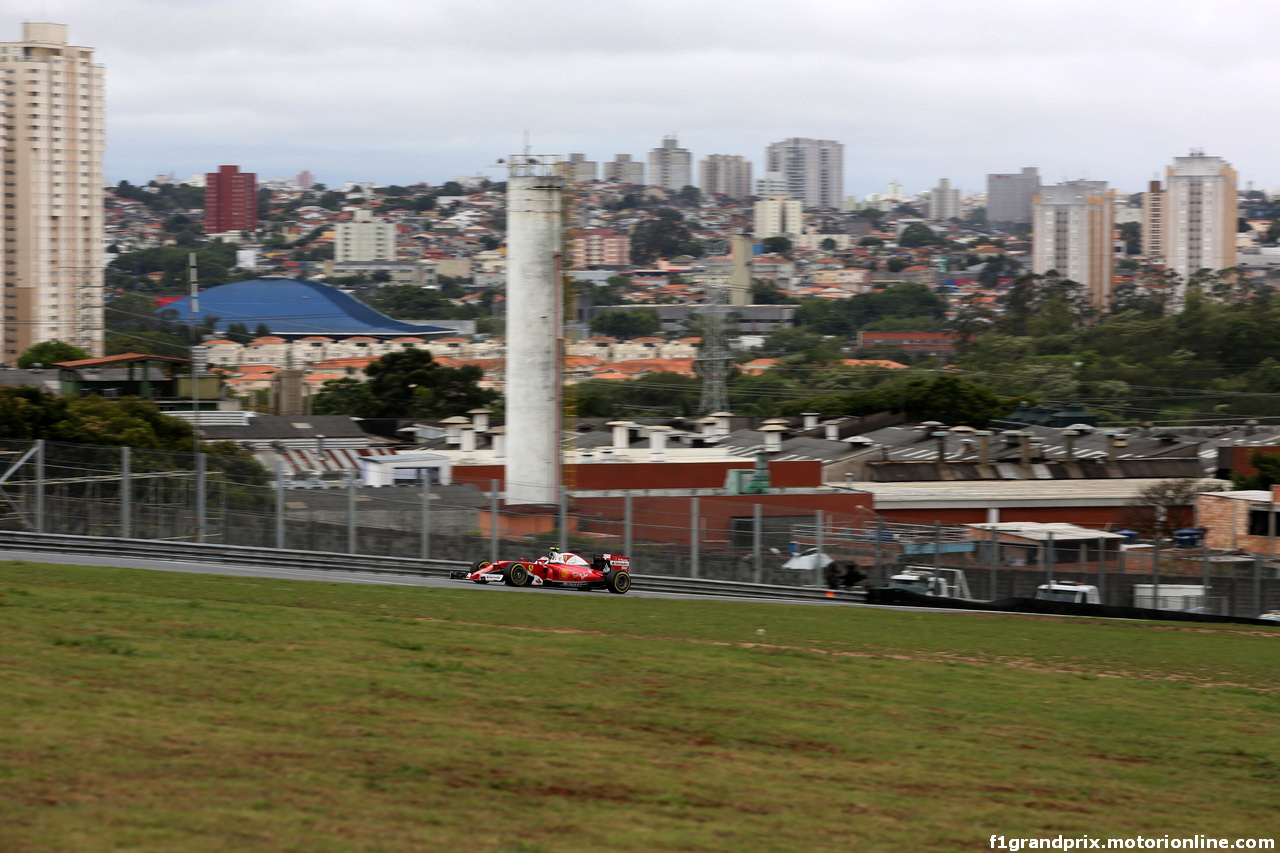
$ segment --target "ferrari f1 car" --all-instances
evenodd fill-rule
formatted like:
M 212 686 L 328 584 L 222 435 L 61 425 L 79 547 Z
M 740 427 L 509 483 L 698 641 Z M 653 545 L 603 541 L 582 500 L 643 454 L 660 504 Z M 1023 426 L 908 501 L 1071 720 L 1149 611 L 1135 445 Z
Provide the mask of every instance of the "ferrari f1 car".
M 517 587 L 555 587 L 587 590 L 604 589 L 616 594 L 624 594 L 631 588 L 629 557 L 615 554 L 595 554 L 591 559 L 553 547 L 548 554 L 531 561 L 523 559 L 494 562 L 483 560 L 475 562 L 469 571 L 457 570 L 450 572 L 450 579 L 471 581 L 478 584 L 501 583 Z

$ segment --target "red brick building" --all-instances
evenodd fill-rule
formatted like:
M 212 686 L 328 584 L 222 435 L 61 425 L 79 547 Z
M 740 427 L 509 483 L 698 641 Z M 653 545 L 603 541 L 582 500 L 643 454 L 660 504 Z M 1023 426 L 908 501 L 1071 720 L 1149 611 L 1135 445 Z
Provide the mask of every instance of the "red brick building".
M 216 172 L 206 174 L 205 201 L 205 232 L 209 234 L 238 231 L 257 231 L 256 173 L 240 172 L 238 165 L 224 165 Z
M 905 331 L 863 331 L 858 333 L 857 344 L 858 348 L 892 348 L 904 351 L 929 355 L 950 355 L 954 353 L 958 336 L 951 332 Z

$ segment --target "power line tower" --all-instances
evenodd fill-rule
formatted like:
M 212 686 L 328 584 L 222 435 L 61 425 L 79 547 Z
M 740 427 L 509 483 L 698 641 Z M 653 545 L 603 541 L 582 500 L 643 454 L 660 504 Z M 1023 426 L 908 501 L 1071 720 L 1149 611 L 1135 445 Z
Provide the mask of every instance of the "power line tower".
M 702 321 L 702 347 L 694 362 L 702 382 L 699 413 L 705 415 L 715 412 L 728 411 L 727 377 L 732 358 L 726 340 L 725 318 L 728 311 L 725 287 L 715 284 L 706 286 L 707 300 L 703 308 L 697 314 Z

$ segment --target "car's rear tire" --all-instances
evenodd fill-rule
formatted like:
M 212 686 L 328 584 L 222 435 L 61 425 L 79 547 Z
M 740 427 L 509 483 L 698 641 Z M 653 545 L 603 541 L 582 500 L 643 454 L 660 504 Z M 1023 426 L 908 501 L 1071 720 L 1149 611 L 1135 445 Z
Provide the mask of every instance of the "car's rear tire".
M 631 587 L 631 580 L 629 572 L 621 571 L 614 571 L 609 574 L 606 581 L 608 592 L 616 594 L 625 594 Z
M 483 560 L 478 560 L 472 564 L 470 572 L 474 574 L 476 572 L 489 567 L 493 565 L 491 561 Z M 489 583 L 487 579 L 473 578 L 473 582 L 482 585 Z
M 526 566 L 522 563 L 517 562 L 510 565 L 507 571 L 506 582 L 510 585 L 516 587 L 523 587 L 529 585 L 531 580 L 531 576 Z

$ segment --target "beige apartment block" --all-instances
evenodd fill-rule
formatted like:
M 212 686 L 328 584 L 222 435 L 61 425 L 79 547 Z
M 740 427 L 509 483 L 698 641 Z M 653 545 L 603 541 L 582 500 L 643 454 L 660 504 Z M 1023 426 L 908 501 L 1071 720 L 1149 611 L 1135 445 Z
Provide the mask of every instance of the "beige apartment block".
M 1194 150 L 1188 156 L 1175 158 L 1174 164 L 1166 168 L 1166 188 L 1164 192 L 1164 255 L 1166 268 L 1188 277 L 1202 269 L 1216 271 L 1236 266 L 1237 196 L 1237 173 L 1224 159 Z
M 392 222 L 375 219 L 372 211 L 365 209 L 356 209 L 350 220 L 338 223 L 336 227 L 335 258 L 336 263 L 389 260 L 396 260 L 396 227 Z
M 1033 230 L 1032 269 L 1037 275 L 1053 271 L 1084 286 L 1091 304 L 1097 309 L 1105 309 L 1110 303 L 1114 278 L 1114 191 L 1107 188 L 1106 182 L 1078 180 L 1040 188 L 1033 201 Z
M 0 248 L 0 281 L 4 296 L 2 361 L 11 363 L 34 343 L 61 339 L 99 356 L 102 352 L 104 95 L 103 68 L 93 62 L 93 49 L 70 45 L 66 25 L 51 23 L 23 23 L 22 41 L 0 43 L 0 148 L 4 170 L 4 233 Z
M 744 157 L 737 155 L 712 154 L 700 161 L 700 175 L 699 184 L 701 192 L 705 195 L 721 194 L 734 199 L 743 199 L 752 195 L 752 164 Z

